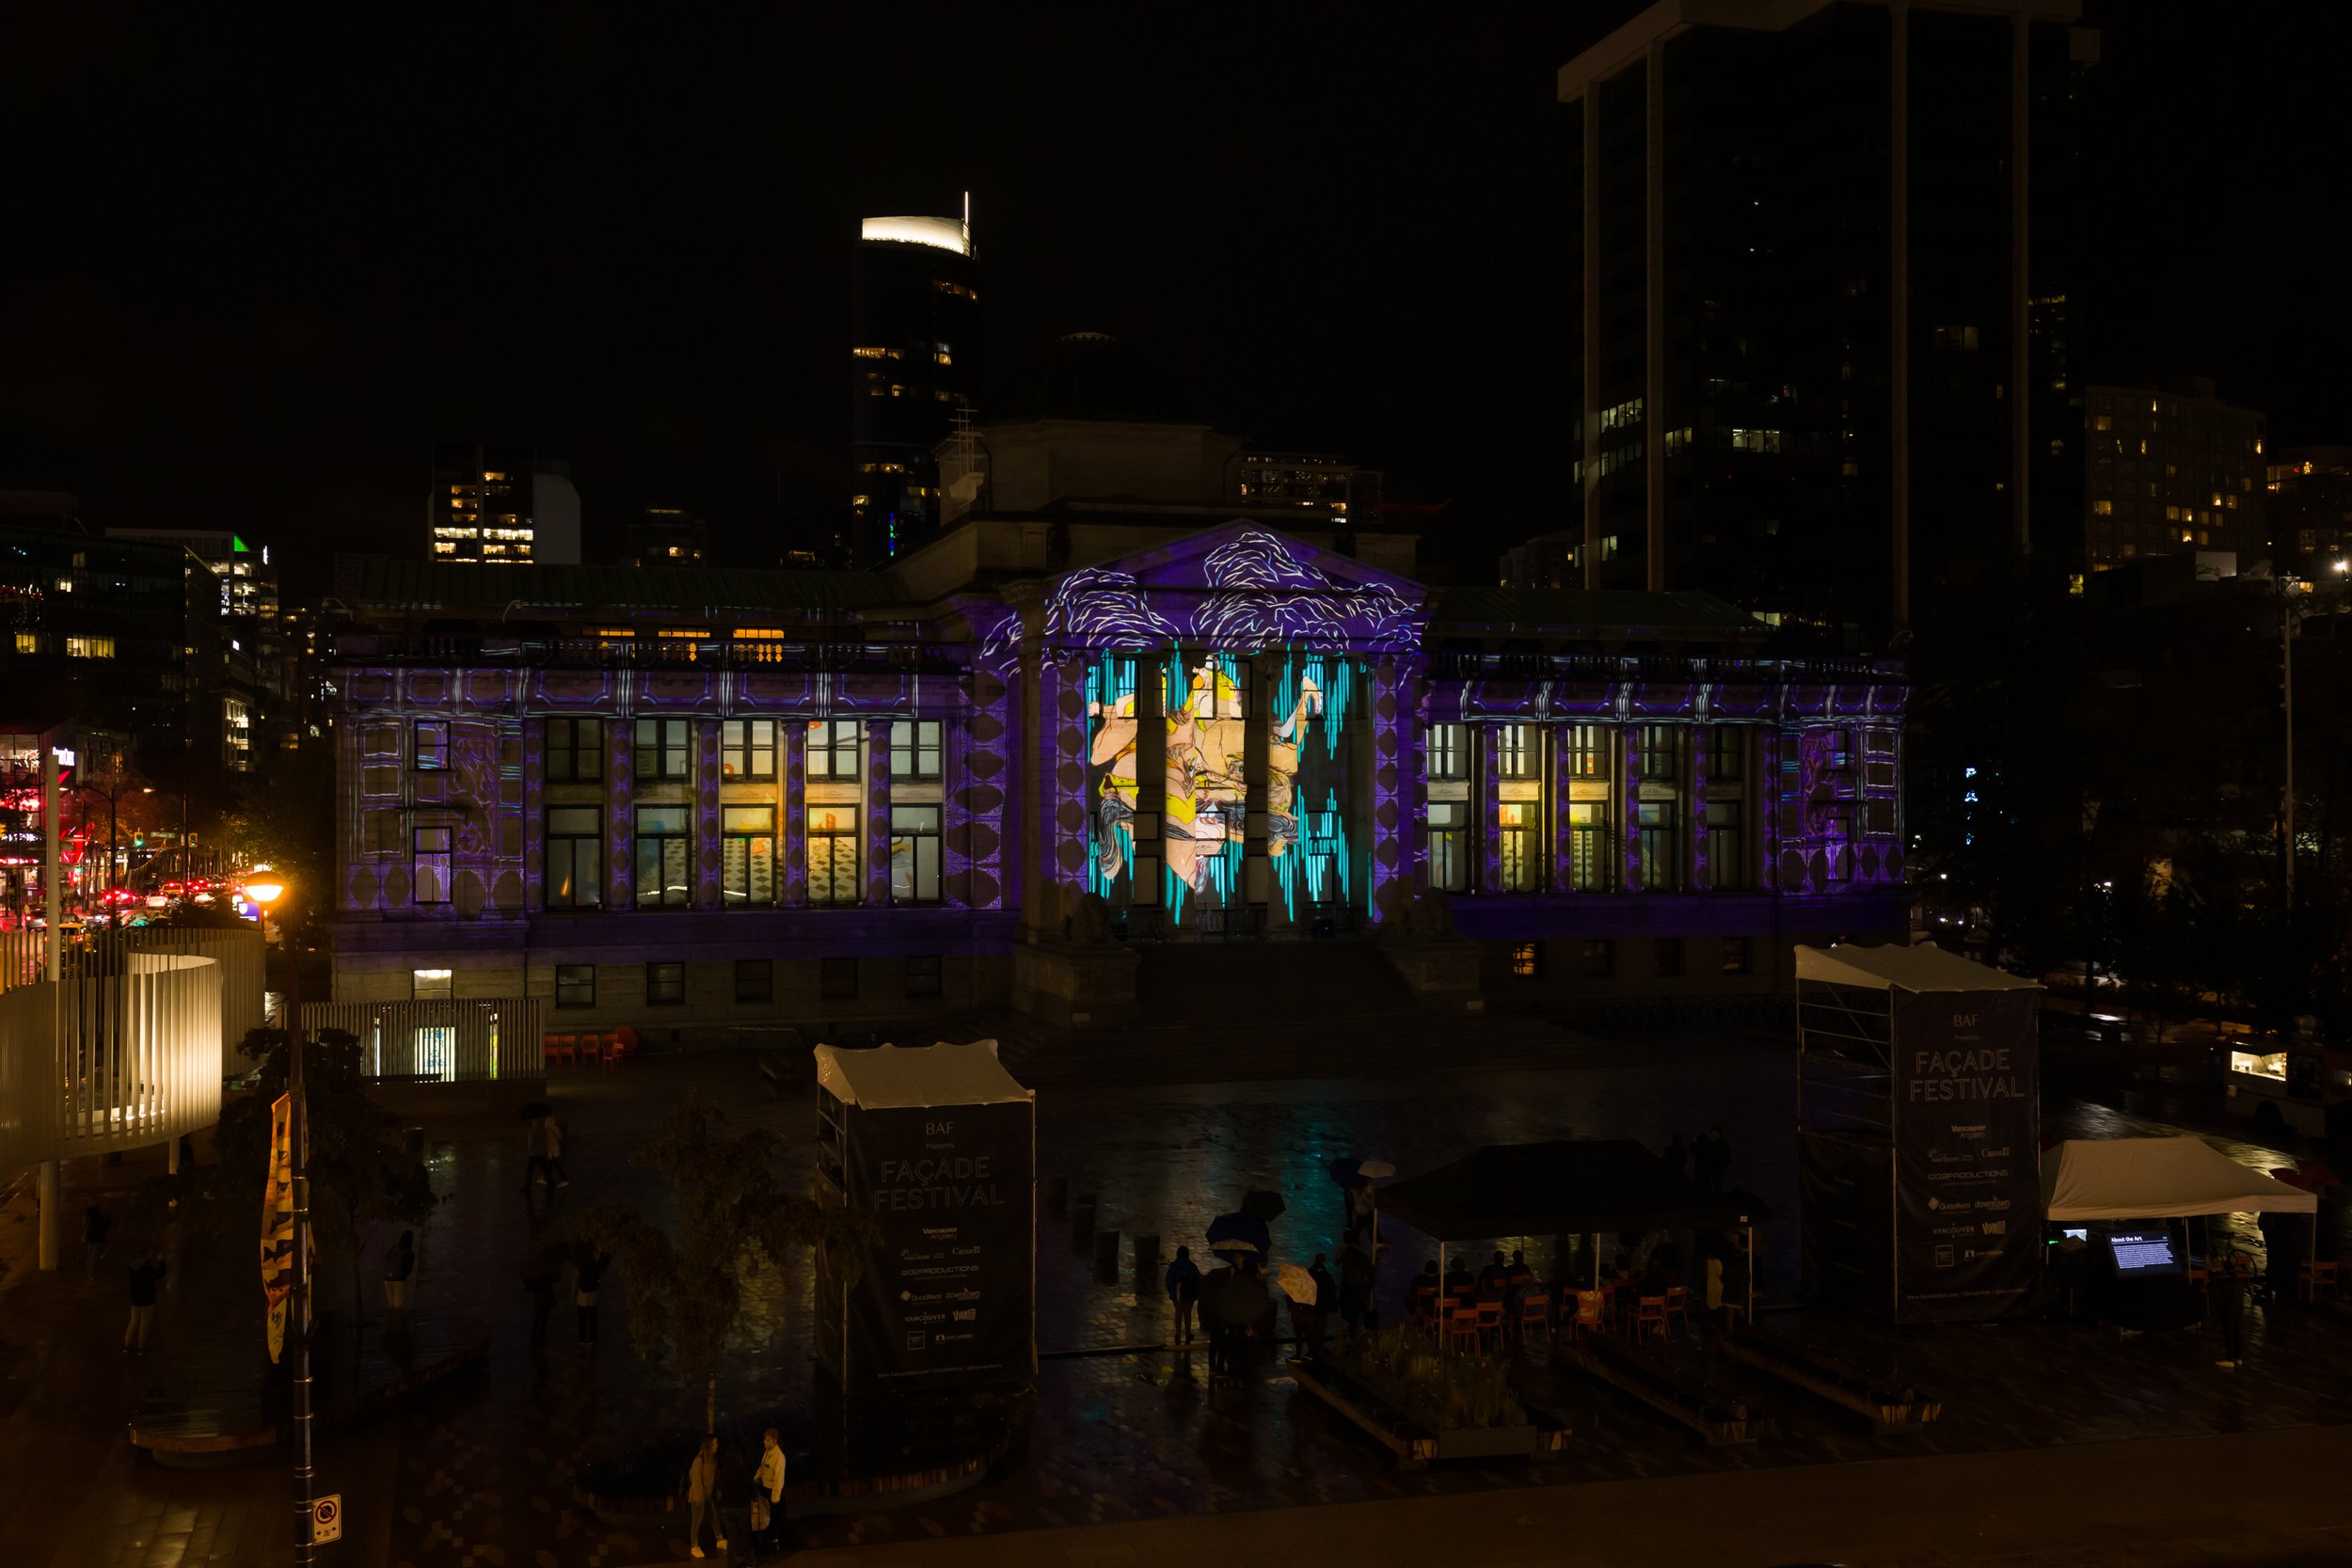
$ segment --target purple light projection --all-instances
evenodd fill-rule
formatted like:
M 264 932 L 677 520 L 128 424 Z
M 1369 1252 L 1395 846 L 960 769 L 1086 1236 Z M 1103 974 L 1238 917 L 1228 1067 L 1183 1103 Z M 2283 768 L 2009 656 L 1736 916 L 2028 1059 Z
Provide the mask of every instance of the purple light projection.
M 693 763 L 696 816 L 696 835 L 694 908 L 714 910 L 723 906 L 722 883 L 720 720 L 700 716 L 692 721 L 695 758 Z

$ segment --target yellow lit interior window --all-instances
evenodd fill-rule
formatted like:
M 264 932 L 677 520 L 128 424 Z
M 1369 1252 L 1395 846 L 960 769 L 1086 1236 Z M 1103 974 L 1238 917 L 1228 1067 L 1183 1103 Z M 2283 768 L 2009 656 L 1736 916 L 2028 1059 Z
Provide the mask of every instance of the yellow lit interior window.
M 2113 515 L 2113 500 L 2102 499 L 2093 502 L 2093 514 L 2099 515 Z
M 661 628 L 658 634 L 662 639 L 702 640 L 709 638 L 710 632 L 706 628 Z

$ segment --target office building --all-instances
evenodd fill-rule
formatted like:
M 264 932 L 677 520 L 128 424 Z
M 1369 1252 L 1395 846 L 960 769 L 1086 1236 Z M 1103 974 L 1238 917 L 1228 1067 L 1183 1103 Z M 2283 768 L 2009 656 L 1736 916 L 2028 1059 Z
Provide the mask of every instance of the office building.
M 2271 558 L 2264 415 L 2221 403 L 2210 379 L 2196 378 L 2157 389 L 2090 385 L 2086 390 L 2083 440 L 2086 456 L 2084 483 L 2085 570 L 2096 573 L 2148 555 L 2196 554 L 2210 557 L 2223 577 Z
M 56 713 L 129 736 L 136 755 L 219 743 L 219 709 L 198 699 L 217 694 L 199 652 L 220 625 L 218 580 L 182 544 L 100 536 L 84 528 L 74 498 L 56 492 L 0 492 L 0 687 L 23 710 Z
M 629 563 L 641 566 L 688 566 L 703 564 L 707 546 L 707 524 L 702 519 L 676 508 L 650 507 L 625 527 L 624 555 Z
M 2352 446 L 2313 446 L 2282 450 L 2271 455 L 2266 470 L 2265 483 L 2276 558 L 2289 572 L 2307 578 L 2334 570 L 2352 554 Z
M 306 634 L 280 602 L 277 567 L 268 546 L 254 546 L 234 531 L 223 529 L 108 529 L 106 537 L 183 549 L 192 605 L 184 657 L 191 744 L 208 749 L 217 744 L 219 762 L 233 770 L 246 770 L 271 752 L 291 751 L 318 735 L 323 717 L 314 705 L 315 677 Z M 205 612 L 216 600 L 216 613 Z
M 439 562 L 490 564 L 580 564 L 582 561 L 580 500 L 565 463 L 540 460 L 530 448 L 456 444 L 436 448 L 426 512 L 427 556 Z
M 2066 455 L 2081 433 L 2080 392 L 2068 370 L 2070 120 L 2098 44 L 2073 1 L 1661 0 L 1560 69 L 1557 95 L 1570 108 L 1582 239 L 1564 279 L 1577 299 L 1572 556 L 1587 588 L 1708 589 L 1774 622 L 1804 622 L 1872 644 L 1909 626 L 1921 609 L 1952 602 L 2054 533 L 2071 556 L 2079 507 Z
M 835 539 L 835 553 L 846 564 L 861 569 L 881 565 L 927 541 L 939 524 L 940 499 L 935 450 L 950 432 L 957 410 L 969 408 L 972 368 L 977 348 L 978 273 L 966 209 L 965 219 L 899 216 L 864 219 L 854 259 L 850 362 L 853 490 L 847 526 Z
M 335 998 L 387 1003 L 420 995 L 546 997 L 555 1024 L 691 1038 L 1011 1007 L 1073 1029 L 1123 1022 L 1200 963 L 1307 964 L 1343 946 L 1435 1007 L 1594 1007 L 1662 995 L 1762 1006 L 1785 989 L 1788 943 L 1905 926 L 1899 787 L 1904 678 L 1890 663 L 1775 657 L 1751 617 L 1707 594 L 1435 589 L 1415 580 L 1415 537 L 1295 506 L 1236 509 L 1241 439 L 1174 420 L 1091 418 L 1072 405 L 970 432 L 965 507 L 938 536 L 878 571 L 483 573 L 423 562 L 339 562 L 333 684 L 339 695 Z M 1139 391 L 1095 381 L 1103 407 L 1135 411 Z

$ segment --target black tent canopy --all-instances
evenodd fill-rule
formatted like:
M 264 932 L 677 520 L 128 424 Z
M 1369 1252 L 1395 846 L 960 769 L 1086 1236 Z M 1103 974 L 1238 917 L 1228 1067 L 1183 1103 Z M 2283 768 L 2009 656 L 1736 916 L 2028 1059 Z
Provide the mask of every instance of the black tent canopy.
M 1712 1194 L 1635 1141 L 1596 1139 L 1491 1146 L 1438 1169 L 1396 1182 L 1380 1192 L 1381 1210 L 1443 1244 L 1522 1235 L 1604 1233 L 1629 1230 L 1750 1231 L 1770 1213 L 1761 1201 L 1745 1193 Z

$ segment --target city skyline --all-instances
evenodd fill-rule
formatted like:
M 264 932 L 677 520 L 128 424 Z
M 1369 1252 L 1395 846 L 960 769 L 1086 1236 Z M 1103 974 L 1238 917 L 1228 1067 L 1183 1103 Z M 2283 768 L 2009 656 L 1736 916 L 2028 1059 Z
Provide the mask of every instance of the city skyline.
M 416 61 L 390 45 L 330 100 L 299 84 L 301 49 L 58 31 L 14 52 L 45 64 L 13 99 L 20 144 L 44 150 L 10 176 L 51 244 L 13 252 L 0 391 L 0 484 L 74 490 L 93 527 L 243 527 L 278 544 L 297 587 L 323 581 L 333 546 L 388 547 L 410 529 L 435 442 L 517 441 L 575 465 L 592 549 L 612 553 L 624 523 L 648 504 L 684 504 L 711 521 L 714 559 L 770 562 L 779 529 L 813 538 L 846 517 L 852 484 L 841 376 L 858 220 L 885 213 L 951 213 L 967 187 L 991 269 L 988 337 L 1000 373 L 1066 331 L 1112 331 L 1167 367 L 1203 417 L 1265 446 L 1335 451 L 1386 471 L 1391 500 L 1454 503 L 1428 551 L 1438 576 L 1475 581 L 1502 548 L 1566 522 L 1571 409 L 1557 388 L 1573 339 L 1556 277 L 1577 219 L 1563 193 L 1574 113 L 1554 101 L 1552 72 L 1637 7 L 1518 13 L 1424 49 L 1395 34 L 1343 34 L 1311 15 L 1263 22 L 1250 48 L 1285 90 L 1219 67 L 1208 40 L 1130 59 L 1103 40 L 940 11 L 887 116 L 801 64 L 860 44 L 858 32 L 767 31 L 728 52 L 689 36 L 644 42 L 604 34 L 483 36 L 479 57 L 535 52 L 551 84 L 484 97 L 459 68 L 434 72 L 422 107 L 396 101 Z M 2089 6 L 2104 40 L 2089 146 L 2084 375 L 2128 386 L 2207 374 L 2229 402 L 2265 412 L 2281 445 L 2342 440 L 2352 402 L 2321 370 L 2348 331 L 2320 272 L 2336 218 L 2309 198 L 2336 147 L 2316 90 L 2322 40 L 2261 17 L 2201 43 L 2186 9 Z M 444 223 L 435 192 L 464 168 L 514 194 L 503 218 Z M 2226 220 L 2196 221 L 2199 194 L 2261 205 L 2286 230 L 2282 244 L 2246 246 Z M 2209 46 L 2252 66 L 2202 83 L 2198 116 L 2178 113 L 2180 86 Z M 1371 155 L 1334 164 L 1327 135 L 1337 116 Z M 2323 308 L 2289 325 L 2271 321 L 2271 301 L 2301 293 Z M 593 115 L 595 89 L 628 66 L 635 91 Z M 290 117 L 315 134 L 265 137 Z

